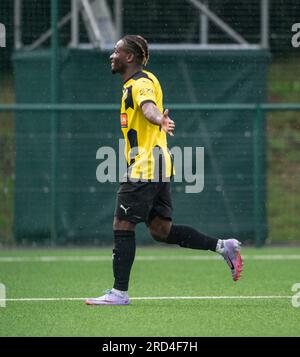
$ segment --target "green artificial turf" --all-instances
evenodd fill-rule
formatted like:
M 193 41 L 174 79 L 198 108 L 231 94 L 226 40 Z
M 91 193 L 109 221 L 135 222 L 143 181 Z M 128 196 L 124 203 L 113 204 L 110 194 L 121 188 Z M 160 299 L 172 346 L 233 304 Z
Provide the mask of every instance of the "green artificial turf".
M 170 299 L 162 300 L 133 300 L 130 306 L 85 306 L 82 300 L 66 301 L 6 301 L 6 307 L 0 308 L 0 336 L 195 336 L 300 336 L 300 308 L 293 307 L 291 298 L 269 299 L 211 299 L 179 300 Z M 130 297 L 229 296 L 290 296 L 294 294 L 291 289 L 295 283 L 300 283 L 300 248 L 284 248 L 242 249 L 245 260 L 244 272 L 240 281 L 233 282 L 228 268 L 222 259 L 197 260 L 197 256 L 215 257 L 215 253 L 175 248 L 143 248 L 139 247 L 131 275 Z M 0 252 L 0 282 L 6 286 L 6 298 L 79 298 L 100 296 L 112 284 L 111 249 L 94 249 L 6 250 Z M 47 262 L 31 261 L 42 256 L 60 257 L 61 260 Z M 12 262 L 4 262 L 3 257 L 26 257 L 30 261 Z M 102 261 L 73 260 L 89 256 L 103 256 L 107 259 Z M 259 254 L 264 259 L 256 259 Z

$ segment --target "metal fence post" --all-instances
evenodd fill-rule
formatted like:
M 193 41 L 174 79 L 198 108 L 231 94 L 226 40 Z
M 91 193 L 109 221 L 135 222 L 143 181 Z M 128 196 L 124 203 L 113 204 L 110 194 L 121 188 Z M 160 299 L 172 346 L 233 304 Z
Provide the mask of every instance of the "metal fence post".
M 267 236 L 266 207 L 266 179 L 265 181 L 266 171 L 265 152 L 266 148 L 265 141 L 265 122 L 262 109 L 260 105 L 257 105 L 254 122 L 254 214 L 255 236 L 255 242 L 257 247 L 264 245 Z
M 56 183 L 57 151 L 57 128 L 58 112 L 53 108 L 51 116 L 51 188 L 50 219 L 51 243 L 55 244 L 57 240 L 56 207 Z M 51 0 L 51 28 L 52 32 L 51 39 L 51 104 L 57 104 L 59 100 L 59 74 L 58 57 L 59 53 L 58 22 L 58 0 Z

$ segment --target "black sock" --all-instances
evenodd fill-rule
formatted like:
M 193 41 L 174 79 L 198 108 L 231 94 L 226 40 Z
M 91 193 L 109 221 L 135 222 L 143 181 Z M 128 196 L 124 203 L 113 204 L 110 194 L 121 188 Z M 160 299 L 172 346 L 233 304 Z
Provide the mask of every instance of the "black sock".
M 182 247 L 194 249 L 216 251 L 216 247 L 218 239 L 207 236 L 199 232 L 193 228 L 188 226 L 182 225 L 172 225 L 169 235 L 166 242 L 169 244 L 177 244 Z
M 136 244 L 135 239 L 135 232 L 126 230 L 115 230 L 114 233 L 113 263 L 113 271 L 115 280 L 114 283 L 113 288 L 123 291 L 127 291 L 128 289 L 129 280 L 131 268 L 135 257 Z

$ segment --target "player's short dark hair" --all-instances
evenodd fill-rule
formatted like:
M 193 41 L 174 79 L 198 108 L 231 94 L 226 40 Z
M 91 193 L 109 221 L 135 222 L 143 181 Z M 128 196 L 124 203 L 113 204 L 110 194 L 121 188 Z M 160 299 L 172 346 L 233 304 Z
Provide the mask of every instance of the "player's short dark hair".
M 138 64 L 143 65 L 141 66 L 146 66 L 149 60 L 149 54 L 148 43 L 146 39 L 139 35 L 127 35 L 122 38 L 124 45 L 126 49 L 134 54 L 137 60 Z

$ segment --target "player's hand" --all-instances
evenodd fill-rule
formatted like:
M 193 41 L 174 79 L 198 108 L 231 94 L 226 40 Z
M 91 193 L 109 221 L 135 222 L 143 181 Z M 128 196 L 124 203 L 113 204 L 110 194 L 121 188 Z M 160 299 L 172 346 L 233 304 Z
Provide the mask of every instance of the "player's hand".
M 175 125 L 174 121 L 169 118 L 168 113 L 169 115 L 169 111 L 170 110 L 166 109 L 163 114 L 162 118 L 161 119 L 161 128 L 167 133 L 171 136 L 174 136 L 174 133 Z

